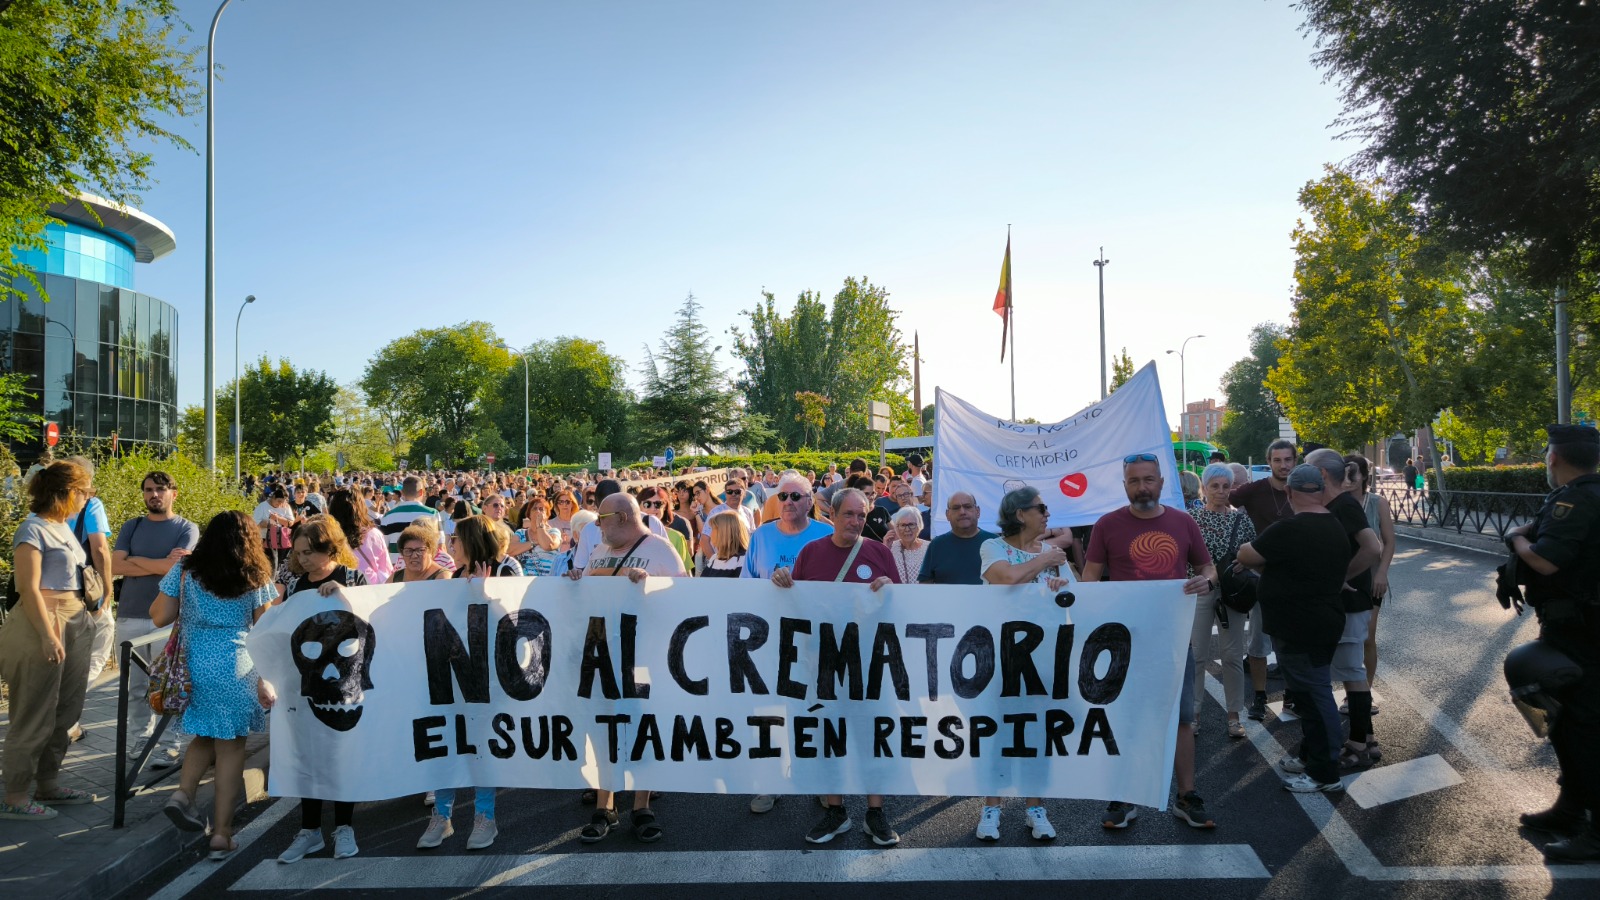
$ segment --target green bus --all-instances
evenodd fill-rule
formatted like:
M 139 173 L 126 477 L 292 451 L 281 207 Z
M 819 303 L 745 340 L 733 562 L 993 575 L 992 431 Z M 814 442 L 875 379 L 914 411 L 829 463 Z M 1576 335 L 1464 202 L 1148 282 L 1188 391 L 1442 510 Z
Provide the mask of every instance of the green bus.
M 1216 446 L 1204 441 L 1192 440 L 1186 441 L 1176 440 L 1172 444 L 1179 471 L 1190 471 L 1199 476 L 1210 461 L 1211 454 L 1220 450 Z

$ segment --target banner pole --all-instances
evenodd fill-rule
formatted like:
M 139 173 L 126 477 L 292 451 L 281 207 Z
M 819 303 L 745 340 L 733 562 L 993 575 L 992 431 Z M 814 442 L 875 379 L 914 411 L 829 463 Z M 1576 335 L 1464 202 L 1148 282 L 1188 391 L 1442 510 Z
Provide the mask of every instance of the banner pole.
M 1015 335 L 1016 331 L 1014 319 L 1014 306 L 1010 311 L 1011 322 L 1009 332 L 1010 350 L 1011 414 L 1012 421 L 1016 421 L 1015 388 Z

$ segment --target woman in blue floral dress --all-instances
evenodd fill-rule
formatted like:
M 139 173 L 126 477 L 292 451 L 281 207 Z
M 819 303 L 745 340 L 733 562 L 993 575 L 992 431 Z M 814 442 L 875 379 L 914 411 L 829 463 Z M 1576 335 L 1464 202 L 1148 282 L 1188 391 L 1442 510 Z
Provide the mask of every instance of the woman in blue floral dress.
M 181 619 L 181 636 L 192 683 L 191 699 L 182 716 L 182 731 L 194 736 L 186 753 L 179 786 L 164 811 L 181 829 L 203 831 L 206 823 L 192 802 L 202 776 L 216 763 L 214 821 L 210 842 L 210 858 L 222 860 L 235 850 L 232 822 L 244 762 L 246 735 L 265 728 L 265 714 L 257 695 L 258 678 L 245 645 L 245 634 L 275 598 L 271 566 L 257 536 L 254 522 L 242 512 L 223 512 L 211 519 L 191 554 L 173 567 L 160 583 L 160 591 L 152 607 L 152 621 L 160 627 Z

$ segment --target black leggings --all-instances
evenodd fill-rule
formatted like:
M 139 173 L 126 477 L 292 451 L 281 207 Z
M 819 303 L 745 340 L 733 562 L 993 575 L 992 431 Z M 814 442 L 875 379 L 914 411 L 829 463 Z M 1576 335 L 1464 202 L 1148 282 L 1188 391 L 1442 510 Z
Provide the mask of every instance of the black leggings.
M 302 798 L 301 803 L 301 830 L 320 830 L 322 826 L 322 816 L 324 803 L 323 799 Z M 333 801 L 335 827 L 352 825 L 354 802 Z

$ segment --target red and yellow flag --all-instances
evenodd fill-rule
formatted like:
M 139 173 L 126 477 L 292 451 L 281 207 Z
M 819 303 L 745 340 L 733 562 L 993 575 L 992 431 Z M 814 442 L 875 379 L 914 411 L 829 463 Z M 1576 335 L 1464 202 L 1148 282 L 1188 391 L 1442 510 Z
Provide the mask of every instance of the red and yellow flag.
M 1001 270 L 999 286 L 994 300 L 993 309 L 1003 320 L 1001 361 L 1005 362 L 1006 342 L 1009 325 L 1010 311 L 1012 307 L 1012 291 L 1010 257 L 1010 240 L 1008 235 L 1005 253 Z

